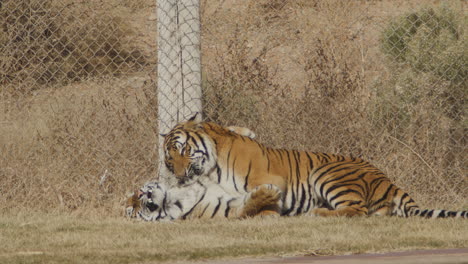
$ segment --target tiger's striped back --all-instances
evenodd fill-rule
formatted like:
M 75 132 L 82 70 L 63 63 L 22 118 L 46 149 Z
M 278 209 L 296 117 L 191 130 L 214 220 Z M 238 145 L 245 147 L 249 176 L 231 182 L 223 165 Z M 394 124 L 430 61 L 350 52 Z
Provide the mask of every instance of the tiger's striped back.
M 317 196 L 328 205 L 327 208 L 321 208 L 315 209 L 312 213 L 318 215 L 328 216 L 341 215 L 392 215 L 404 217 L 413 216 L 431 217 L 435 218 L 439 217 L 443 218 L 450 217 L 468 218 L 468 211 L 430 210 L 421 210 L 408 193 L 402 190 L 395 185 L 379 170 L 368 162 L 358 158 L 347 161 L 334 162 L 323 165 L 316 169 L 312 175 L 312 183 Z

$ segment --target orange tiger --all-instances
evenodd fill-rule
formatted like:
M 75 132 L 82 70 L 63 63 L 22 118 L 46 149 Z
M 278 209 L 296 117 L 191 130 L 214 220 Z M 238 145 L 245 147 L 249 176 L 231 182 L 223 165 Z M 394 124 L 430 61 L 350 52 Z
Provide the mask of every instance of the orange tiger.
M 457 211 L 420 209 L 408 193 L 397 187 L 380 170 L 363 159 L 332 154 L 270 148 L 249 137 L 243 136 L 215 123 L 201 121 L 197 114 L 190 119 L 175 126 L 164 138 L 165 166 L 181 185 L 187 184 L 201 177 L 207 177 L 220 185 L 223 189 L 236 195 L 248 192 L 257 186 L 264 184 L 273 184 L 279 187 L 283 194 L 282 215 L 295 215 L 306 214 L 320 216 L 394 215 L 403 217 L 418 216 L 430 218 L 443 217 L 468 218 L 468 211 Z

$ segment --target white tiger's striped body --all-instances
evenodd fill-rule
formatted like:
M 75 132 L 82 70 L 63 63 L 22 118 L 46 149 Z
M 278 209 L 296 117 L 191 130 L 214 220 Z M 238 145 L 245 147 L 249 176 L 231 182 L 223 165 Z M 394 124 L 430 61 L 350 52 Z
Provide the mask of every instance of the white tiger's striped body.
M 230 218 L 240 218 L 257 215 L 258 211 L 266 207 L 274 207 L 278 211 L 281 207 L 281 191 L 276 186 L 269 184 L 262 185 L 248 193 L 238 196 L 233 196 L 224 191 L 218 184 L 207 181 L 198 180 L 187 185 L 169 188 L 161 182 L 153 181 L 146 183 L 140 190 L 138 196 L 138 200 L 131 202 L 126 209 L 127 216 L 136 218 L 147 221 L 167 221 L 191 219 Z

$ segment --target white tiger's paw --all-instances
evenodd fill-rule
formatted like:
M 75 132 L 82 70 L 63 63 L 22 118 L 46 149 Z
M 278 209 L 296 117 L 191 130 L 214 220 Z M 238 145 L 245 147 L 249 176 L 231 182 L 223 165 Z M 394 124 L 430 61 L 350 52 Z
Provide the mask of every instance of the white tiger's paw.
M 246 136 L 252 139 L 255 139 L 256 138 L 256 134 L 252 131 L 250 129 L 246 129 L 249 131 L 245 131 L 244 136 Z
M 244 127 L 232 126 L 228 126 L 227 129 L 232 132 L 236 133 L 240 135 L 248 137 L 252 139 L 253 139 L 257 136 L 256 135 L 253 131 L 248 128 Z
M 128 206 L 130 207 L 125 208 L 125 216 L 128 218 L 135 218 L 134 213 L 134 208 L 132 206 Z

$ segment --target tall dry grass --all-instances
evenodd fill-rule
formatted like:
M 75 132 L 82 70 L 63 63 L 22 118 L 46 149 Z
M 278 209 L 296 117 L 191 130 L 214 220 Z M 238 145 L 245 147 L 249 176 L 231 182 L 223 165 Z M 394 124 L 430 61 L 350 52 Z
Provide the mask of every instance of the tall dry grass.
M 0 152 L 8 154 L 0 157 L 2 185 L 2 205 L 11 208 L 23 207 L 28 208 L 40 208 L 45 210 L 68 209 L 74 210 L 84 207 L 118 208 L 120 199 L 130 190 L 155 173 L 157 158 L 155 148 L 157 140 L 156 112 L 154 108 L 156 98 L 152 87 L 154 83 L 145 84 L 146 77 L 135 78 L 122 82 L 122 80 L 108 80 L 96 82 L 87 81 L 88 89 L 78 85 L 37 95 L 30 109 L 31 113 L 25 116 L 19 115 L 13 124 L 17 127 L 10 127 L 10 133 L 4 134 Z M 20 193 L 35 198 L 22 201 L 19 206 L 16 202 Z M 134 82 L 142 82 L 138 88 L 132 88 Z M 23 128 L 18 132 L 14 129 L 19 127 Z
M 348 154 L 362 156 L 371 161 L 424 206 L 441 206 L 457 209 L 466 205 L 466 131 L 463 112 L 454 118 L 443 111 L 455 101 L 463 105 L 465 94 L 445 101 L 448 82 L 429 73 L 417 74 L 395 64 L 382 50 L 381 39 L 386 27 L 394 18 L 419 9 L 421 4 L 439 7 L 438 1 L 243 1 L 202 1 L 204 114 L 207 119 L 225 124 L 243 125 L 253 129 L 261 142 L 271 146 Z M 109 27 L 92 28 L 95 20 L 67 24 L 53 36 L 68 43 L 76 33 L 86 29 L 107 31 L 101 36 L 98 31 L 74 41 L 76 57 L 57 56 L 64 69 L 76 69 L 79 79 L 48 78 L 41 85 L 39 75 L 28 74 L 24 81 L 21 76 L 29 72 L 51 71 L 52 59 L 43 64 L 7 64 L 14 74 L 0 76 L 0 209 L 13 212 L 20 208 L 27 210 L 105 212 L 109 215 L 121 214 L 120 203 L 126 193 L 156 175 L 158 154 L 157 111 L 155 87 L 155 32 L 154 1 L 144 0 L 128 2 L 117 0 L 95 1 L 83 0 L 67 7 L 66 14 L 86 13 L 99 21 L 100 13 Z M 45 25 L 56 25 L 63 20 L 52 21 L 40 12 L 30 18 L 42 27 L 30 29 L 32 33 L 41 31 Z M 85 74 L 86 69 L 71 62 L 76 59 L 95 64 L 94 69 L 105 68 L 112 72 Z M 50 46 L 50 38 L 41 38 L 30 47 L 40 50 L 39 59 L 50 55 L 44 47 Z M 406 102 L 398 91 L 432 91 L 441 93 L 410 92 L 418 97 L 418 103 Z M 116 61 L 122 64 L 105 64 L 115 58 L 111 50 L 115 50 L 130 61 Z M 10 33 L 25 31 L 19 25 L 8 22 Z M 450 8 L 459 15 L 464 4 L 452 3 Z M 116 28 L 119 33 L 106 38 Z M 2 49 L 8 55 L 15 49 Z M 49 14 L 59 11 L 51 6 Z M 3 34 L 0 41 L 9 41 Z M 100 44 L 95 48 L 87 42 Z M 100 54 L 98 46 L 107 51 Z M 83 49 L 99 55 L 86 54 Z

